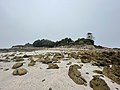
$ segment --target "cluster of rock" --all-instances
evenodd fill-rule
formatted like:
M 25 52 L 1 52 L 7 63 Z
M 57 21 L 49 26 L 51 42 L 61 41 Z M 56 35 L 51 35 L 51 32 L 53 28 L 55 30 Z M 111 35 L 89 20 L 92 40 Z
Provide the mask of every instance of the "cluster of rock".
M 112 80 L 119 84 L 120 84 L 120 65 L 112 65 L 112 67 L 106 67 L 108 66 L 104 67 L 103 72 L 103 74 Z
M 12 67 L 12 69 L 15 69 L 12 74 L 15 75 L 25 75 L 27 72 L 27 70 L 23 68 L 19 68 L 24 65 L 22 64 L 24 63 L 17 62 L 19 63 L 15 63 Z
M 27 74 L 28 71 L 24 68 L 20 68 L 22 67 L 24 63 L 23 62 L 25 58 L 28 60 L 29 60 L 28 66 L 32 66 L 36 65 L 37 61 L 38 62 L 49 65 L 47 69 L 59 69 L 59 66 L 55 63 L 60 63 L 60 60 L 69 60 L 73 59 L 83 63 L 91 63 L 93 65 L 97 66 L 101 66 L 103 67 L 103 71 L 97 70 L 92 71 L 98 74 L 102 74 L 119 84 L 120 84 L 120 52 L 118 51 L 107 51 L 97 50 L 99 51 L 93 50 L 82 50 L 80 51 L 75 51 L 57 52 L 51 52 L 43 54 L 33 55 L 29 55 L 17 56 L 14 54 L 12 54 L 8 56 L 4 56 L 6 57 L 5 60 L 0 60 L 0 62 L 9 62 L 11 61 L 16 62 L 12 67 L 14 70 L 12 74 L 15 75 L 23 75 Z M 85 79 L 81 74 L 80 70 L 78 70 L 82 68 L 82 66 L 76 64 L 72 65 L 72 62 L 70 62 L 66 64 L 69 65 L 71 65 L 69 68 L 68 74 L 71 79 L 77 84 L 82 85 L 87 85 L 87 81 Z M 98 76 L 94 76 L 92 80 L 90 82 L 90 87 L 94 88 L 92 89 L 95 90 L 110 90 L 110 89 L 104 80 L 102 79 Z M 9 56 L 13 58 L 10 59 Z

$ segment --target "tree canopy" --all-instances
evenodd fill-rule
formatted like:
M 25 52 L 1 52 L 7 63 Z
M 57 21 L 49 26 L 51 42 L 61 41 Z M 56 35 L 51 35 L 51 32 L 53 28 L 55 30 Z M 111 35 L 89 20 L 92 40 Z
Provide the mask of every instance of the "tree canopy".
M 94 45 L 94 41 L 93 40 L 81 38 L 82 39 L 78 38 L 78 39 L 74 41 L 70 38 L 65 38 L 59 41 L 56 41 L 56 42 L 46 39 L 38 40 L 34 41 L 33 46 L 36 47 L 55 47 L 60 46 L 73 45 Z

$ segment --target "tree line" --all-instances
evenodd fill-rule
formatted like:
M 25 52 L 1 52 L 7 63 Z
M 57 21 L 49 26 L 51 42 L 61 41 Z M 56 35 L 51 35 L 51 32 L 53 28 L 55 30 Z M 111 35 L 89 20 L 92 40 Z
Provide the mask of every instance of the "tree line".
M 60 46 L 73 45 L 94 45 L 94 40 L 82 38 L 81 39 L 79 38 L 76 40 L 75 41 L 70 38 L 65 38 L 63 39 L 55 42 L 47 39 L 45 39 L 37 40 L 33 42 L 33 46 L 36 47 L 56 47 Z

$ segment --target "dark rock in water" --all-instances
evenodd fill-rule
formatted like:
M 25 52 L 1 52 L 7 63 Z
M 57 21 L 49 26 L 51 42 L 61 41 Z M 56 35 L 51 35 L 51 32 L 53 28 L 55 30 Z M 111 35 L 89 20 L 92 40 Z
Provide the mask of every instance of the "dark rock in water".
M 99 78 L 98 74 L 97 76 L 92 76 L 94 77 L 90 82 L 90 87 L 94 89 L 92 90 L 110 90 L 110 89 L 107 84 L 103 79 Z
M 37 61 L 31 60 L 29 64 L 27 65 L 30 66 L 34 66 L 36 62 Z
M 112 80 L 119 84 L 120 84 L 120 66 L 118 65 L 112 65 L 111 69 L 110 67 L 104 67 L 103 72 L 103 74 Z
M 19 76 L 27 74 L 27 70 L 23 68 L 19 68 L 19 69 L 14 70 L 12 74 L 15 75 L 21 75 Z
M 59 69 L 58 65 L 53 63 L 49 63 L 48 66 L 47 70 L 48 69 Z
M 15 63 L 12 68 L 12 69 L 16 69 L 24 65 L 22 64 L 24 63 L 17 62 L 19 63 Z
M 81 75 L 80 71 L 77 70 L 82 68 L 76 64 L 73 65 L 72 64 L 69 68 L 68 74 L 71 79 L 77 84 L 81 85 L 85 85 L 86 87 L 87 83 L 86 85 L 87 82 Z

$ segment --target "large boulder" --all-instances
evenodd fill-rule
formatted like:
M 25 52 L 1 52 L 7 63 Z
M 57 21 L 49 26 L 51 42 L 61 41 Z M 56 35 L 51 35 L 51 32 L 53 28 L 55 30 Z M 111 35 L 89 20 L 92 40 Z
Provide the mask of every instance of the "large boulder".
M 104 67 L 103 72 L 103 74 L 117 83 L 120 84 L 120 66 L 118 65 L 112 65 L 112 67 Z
M 16 69 L 24 65 L 22 64 L 24 63 L 17 62 L 19 63 L 15 63 L 12 67 L 12 69 Z
M 15 75 L 21 75 L 19 76 L 27 74 L 27 70 L 23 68 L 19 68 L 19 69 L 14 70 L 12 74 Z
M 53 63 L 49 63 L 48 66 L 47 70 L 48 69 L 59 69 L 58 65 Z
M 68 74 L 71 79 L 77 84 L 82 85 L 87 85 L 87 81 L 84 79 L 85 78 L 81 76 L 81 72 L 77 70 L 81 68 L 81 67 L 76 64 L 73 65 L 72 64 L 69 68 Z
M 90 87 L 94 89 L 92 90 L 110 90 L 110 89 L 107 84 L 103 79 L 99 78 L 99 76 L 95 75 L 97 76 L 92 76 L 94 77 L 90 82 Z

